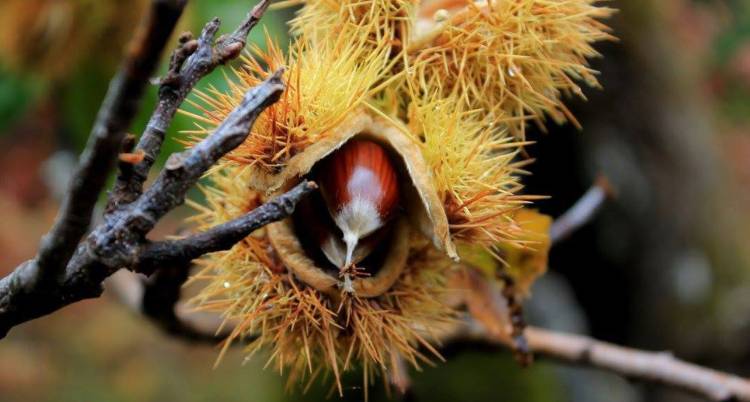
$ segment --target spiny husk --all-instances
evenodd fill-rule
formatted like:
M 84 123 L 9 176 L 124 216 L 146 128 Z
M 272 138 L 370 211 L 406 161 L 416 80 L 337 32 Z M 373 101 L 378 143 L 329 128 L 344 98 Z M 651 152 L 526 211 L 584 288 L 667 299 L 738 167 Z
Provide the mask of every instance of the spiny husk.
M 419 144 L 405 133 L 405 128 L 397 125 L 391 120 L 372 115 L 365 106 L 352 108 L 350 104 L 363 105 L 363 98 L 344 96 L 347 88 L 340 89 L 324 87 L 323 83 L 309 84 L 292 76 L 288 81 L 295 82 L 302 88 L 308 85 L 321 93 L 325 88 L 322 98 L 328 98 L 327 103 L 304 96 L 305 92 L 290 86 L 281 100 L 264 112 L 256 122 L 248 139 L 228 156 L 225 162 L 246 168 L 251 171 L 247 183 L 256 190 L 269 194 L 289 185 L 309 172 L 315 164 L 355 136 L 363 133 L 383 144 L 399 156 L 404 165 L 404 175 L 410 179 L 410 186 L 404 186 L 410 217 L 418 228 L 451 258 L 457 258 L 442 200 L 436 191 L 431 171 L 425 162 Z M 241 81 L 230 84 L 232 91 L 226 95 L 212 89 L 213 99 L 207 94 L 200 95 L 206 106 L 199 106 L 206 114 L 202 119 L 212 127 L 218 124 L 245 91 L 258 77 L 241 69 L 237 74 Z M 304 67 L 296 68 L 297 75 L 316 80 L 325 80 L 326 74 L 307 76 L 304 72 Z M 209 127 L 190 132 L 197 140 L 208 134 Z M 303 103 L 290 101 L 290 97 L 304 98 Z M 307 109 L 301 107 L 308 98 L 312 102 Z M 357 80 L 355 71 L 348 80 Z M 269 69 L 277 68 L 274 64 L 269 63 Z M 272 155 L 272 162 L 264 162 Z
M 392 53 L 397 53 L 409 39 L 416 7 L 418 0 L 289 0 L 276 3 L 274 7 L 283 7 L 303 5 L 290 24 L 294 33 L 311 39 L 317 42 L 323 42 L 343 32 L 351 32 L 360 37 L 366 37 L 374 47 L 384 43 L 391 47 Z
M 243 58 L 244 66 L 234 71 L 236 80 L 230 82 L 230 90 L 227 94 L 213 88 L 198 93 L 199 101 L 192 103 L 202 114 L 183 112 L 193 117 L 198 124 L 197 129 L 189 132 L 191 142 L 202 138 L 209 134 L 240 101 L 247 89 L 258 84 L 271 72 L 281 67 L 288 68 L 285 76 L 287 87 L 281 99 L 269 108 L 257 119 L 247 140 L 227 156 L 229 160 L 241 166 L 250 166 L 254 171 L 251 185 L 262 192 L 278 185 L 279 181 L 276 176 L 287 166 L 289 160 L 312 144 L 324 139 L 336 131 L 350 116 L 354 111 L 362 106 L 384 78 L 384 71 L 388 62 L 385 48 L 373 49 L 346 34 L 336 39 L 319 44 L 312 50 L 309 42 L 300 40 L 293 45 L 288 58 L 284 57 L 281 51 L 271 40 L 267 40 L 267 52 L 255 46 L 253 52 L 257 58 Z
M 432 359 L 418 351 L 421 346 L 435 356 L 440 356 L 431 345 L 431 327 L 452 321 L 453 310 L 442 303 L 440 296 L 445 292 L 446 271 L 454 264 L 421 235 L 414 234 L 407 239 L 408 258 L 394 284 L 379 297 L 368 299 L 346 293 L 332 295 L 318 290 L 297 278 L 285 265 L 269 239 L 268 228 L 257 231 L 227 252 L 216 253 L 200 261 L 203 270 L 193 279 L 206 281 L 206 288 L 193 300 L 199 309 L 221 313 L 227 321 L 236 324 L 224 347 L 237 340 L 257 335 L 257 339 L 246 348 L 250 356 L 263 348 L 269 348 L 271 352 L 268 362 L 281 372 L 286 368 L 290 369 L 290 385 L 307 376 L 311 380 L 324 371 L 331 370 L 341 393 L 340 375 L 345 371 L 361 366 L 365 368 L 366 384 L 377 370 L 385 372 L 394 369 L 396 355 L 417 366 Z M 198 207 L 201 211 L 194 219 L 203 229 L 222 223 L 258 204 L 262 196 L 245 186 L 248 170 L 241 174 L 221 169 L 213 175 L 214 185 L 206 189 L 208 207 Z
M 585 98 L 577 81 L 582 81 L 591 86 L 598 87 L 596 72 L 588 66 L 587 58 L 598 57 L 599 53 L 592 47 L 593 42 L 614 39 L 600 19 L 609 17 L 614 10 L 596 5 L 599 0 L 566 0 L 482 1 L 464 0 L 443 2 L 452 8 L 447 16 L 444 9 L 437 21 L 425 25 L 409 47 L 410 79 L 413 85 L 430 93 L 436 90 L 444 94 L 457 93 L 467 108 L 482 110 L 486 117 L 499 123 L 507 124 L 512 133 L 521 138 L 525 138 L 525 126 L 528 119 L 540 121 L 548 114 L 557 122 L 568 120 L 578 124 L 560 99 L 564 95 L 576 95 Z M 434 4 L 424 10 L 435 10 Z
M 507 134 L 507 130 L 483 118 L 478 111 L 464 112 L 452 96 L 445 99 L 437 96 L 412 103 L 409 114 L 409 132 L 418 142 L 433 177 L 433 182 L 446 212 L 452 237 L 456 241 L 491 246 L 501 241 L 511 241 L 519 236 L 518 226 L 512 221 L 513 211 L 528 203 L 531 197 L 517 195 L 523 187 L 518 178 L 523 163 L 514 162 L 519 148 L 522 144 Z
M 390 62 L 384 71 L 390 78 L 378 86 L 378 91 L 373 91 L 372 96 L 380 96 L 390 88 L 403 87 L 405 79 L 403 58 L 404 49 L 408 48 L 414 31 L 415 16 L 419 0 L 289 0 L 276 3 L 275 7 L 286 7 L 296 5 L 302 5 L 294 19 L 290 23 L 291 29 L 297 36 L 315 43 L 324 43 L 343 36 L 363 39 L 363 47 L 375 50 L 384 49 Z
M 418 344 L 431 351 L 428 332 L 452 317 L 454 311 L 441 302 L 447 288 L 446 277 L 457 256 L 455 242 L 477 245 L 484 254 L 492 253 L 498 242 L 523 245 L 522 227 L 515 223 L 512 216 L 532 198 L 519 196 L 523 162 L 516 162 L 528 118 L 565 117 L 567 112 L 559 98 L 565 92 L 581 92 L 573 78 L 595 83 L 594 72 L 586 67 L 586 57 L 596 55 L 590 43 L 610 36 L 596 19 L 610 14 L 608 9 L 594 6 L 594 0 L 531 0 L 478 2 L 459 0 L 424 2 L 451 6 L 438 19 L 417 27 L 412 0 L 307 0 L 293 26 L 299 35 L 286 58 L 269 39 L 268 51 L 253 50 L 256 59 L 245 59 L 226 95 L 214 89 L 201 93 L 195 105 L 201 114 L 190 113 L 200 124 L 191 139 L 206 137 L 248 91 L 279 66 L 286 66 L 287 89 L 281 100 L 261 114 L 246 141 L 210 171 L 211 186 L 206 189 L 208 206 L 199 208 L 196 220 L 202 230 L 246 213 L 272 195 L 292 185 L 309 172 L 316 163 L 356 136 L 381 143 L 398 161 L 411 237 L 389 250 L 398 264 L 386 266 L 384 276 L 355 280 L 355 294 L 339 292 L 337 278 L 319 267 L 307 256 L 288 221 L 260 229 L 229 250 L 204 257 L 200 276 L 208 285 L 194 301 L 200 308 L 223 313 L 228 322 L 238 322 L 228 342 L 258 334 L 259 338 L 247 348 L 251 354 L 266 346 L 272 351 L 269 361 L 280 370 L 291 368 L 290 382 L 331 370 L 341 391 L 340 374 L 358 363 L 365 368 L 365 386 L 377 367 L 382 371 L 395 369 L 399 355 L 415 365 L 427 358 L 415 350 Z

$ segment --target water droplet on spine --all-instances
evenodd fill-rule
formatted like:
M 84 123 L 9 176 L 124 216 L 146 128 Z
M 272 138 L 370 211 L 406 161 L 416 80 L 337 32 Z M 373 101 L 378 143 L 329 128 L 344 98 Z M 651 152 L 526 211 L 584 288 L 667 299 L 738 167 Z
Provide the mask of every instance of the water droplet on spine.
M 449 12 L 445 9 L 440 9 L 435 12 L 435 13 L 433 17 L 435 22 L 442 22 L 448 19 L 449 15 Z

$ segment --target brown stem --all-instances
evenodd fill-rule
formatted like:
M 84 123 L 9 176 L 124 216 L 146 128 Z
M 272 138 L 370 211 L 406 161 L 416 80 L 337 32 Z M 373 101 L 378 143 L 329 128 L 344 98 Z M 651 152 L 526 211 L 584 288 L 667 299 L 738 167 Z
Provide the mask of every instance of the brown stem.
M 561 333 L 538 328 L 530 327 L 525 330 L 529 344 L 536 354 L 551 357 L 566 362 L 590 366 L 614 372 L 629 378 L 658 383 L 668 386 L 685 390 L 713 401 L 750 401 L 750 381 L 744 378 L 688 363 L 676 358 L 670 353 L 649 352 L 620 346 L 579 335 Z
M 134 201 L 143 192 L 143 184 L 146 180 L 149 172 L 159 153 L 168 128 L 172 121 L 176 112 L 187 96 L 201 79 L 212 72 L 215 68 L 237 57 L 245 46 L 247 36 L 252 28 L 256 26 L 269 4 L 269 0 L 261 0 L 248 14 L 245 19 L 232 34 L 221 36 L 214 44 L 214 39 L 220 24 L 219 20 L 215 19 L 206 24 L 199 38 L 195 41 L 188 32 L 180 36 L 180 45 L 173 53 L 167 74 L 160 80 L 159 101 L 136 147 L 136 152 L 143 152 L 143 160 L 135 165 L 120 170 L 108 204 L 108 210 Z
M 228 249 L 257 229 L 292 214 L 297 203 L 318 187 L 314 182 L 304 181 L 286 193 L 268 202 L 246 214 L 233 220 L 200 233 L 181 239 L 156 242 L 145 244 L 140 252 L 138 271 L 144 273 L 149 274 L 168 261 L 189 261 L 207 253 Z
M 620 346 L 585 336 L 560 332 L 530 326 L 525 329 L 525 336 L 535 356 L 551 358 L 561 362 L 580 365 L 608 371 L 633 380 L 655 383 L 685 391 L 712 401 L 726 402 L 743 401 L 750 401 L 750 380 L 742 377 L 693 364 L 683 361 L 666 352 L 653 352 Z M 501 345 L 512 350 L 514 342 L 505 334 L 499 334 L 487 329 L 485 323 L 469 318 L 456 332 L 445 336 L 442 340 L 456 342 L 466 341 L 473 342 L 487 342 Z
M 119 187 L 110 200 L 102 221 L 83 242 L 78 242 L 90 223 L 93 206 L 110 169 L 118 159 L 120 149 L 130 150 L 132 140 L 124 142 L 124 130 L 128 125 L 149 75 L 158 60 L 160 52 L 184 4 L 185 0 L 154 0 L 151 14 L 145 28 L 137 37 L 122 70 L 114 79 L 82 160 L 82 165 L 65 200 L 58 222 L 42 244 L 40 258 L 26 262 L 0 281 L 0 338 L 16 325 L 52 312 L 79 300 L 100 296 L 104 279 L 121 268 L 133 268 L 139 264 L 139 251 L 147 244 L 146 235 L 164 215 L 184 202 L 186 192 L 217 161 L 244 141 L 258 115 L 268 106 L 277 100 L 285 88 L 281 80 L 282 71 L 278 71 L 265 81 L 247 92 L 243 100 L 227 117 L 214 133 L 188 150 L 171 156 L 166 166 L 152 187 L 142 195 L 141 188 Z M 170 63 L 169 80 L 199 79 L 217 65 L 237 56 L 244 45 L 246 35 L 266 8 L 263 0 L 233 34 L 219 39 L 215 45 L 211 44 L 219 24 L 218 19 L 208 23 L 196 45 L 184 35 Z M 43 275 L 46 262 L 59 265 L 59 272 Z M 116 198 L 122 196 L 133 202 L 128 204 L 118 203 Z M 291 208 L 281 210 L 279 218 Z M 183 77 L 188 69 L 193 72 Z M 192 89 L 193 83 L 183 89 Z M 194 71 L 185 67 L 196 66 Z M 121 169 L 128 163 L 121 162 Z
M 555 220 L 550 228 L 550 240 L 553 245 L 558 243 L 566 238 L 582 226 L 590 222 L 603 205 L 605 201 L 613 196 L 613 191 L 606 177 L 600 175 L 592 187 L 571 207 L 562 215 Z
M 36 259 L 25 263 L 33 268 L 29 274 L 41 282 L 54 283 L 56 276 L 60 275 L 73 254 L 79 241 L 89 228 L 94 208 L 108 176 L 116 161 L 126 132 L 136 113 L 144 91 L 157 64 L 162 51 L 184 8 L 186 0 L 153 0 L 147 17 L 139 28 L 129 47 L 125 58 L 118 72 L 111 82 L 94 124 L 87 144 L 80 158 L 79 166 L 72 180 L 52 228 L 42 239 Z
M 132 204 L 104 215 L 104 222 L 95 228 L 85 241 L 79 244 L 75 254 L 53 286 L 33 287 L 36 266 L 26 262 L 0 281 L 0 336 L 4 336 L 11 327 L 57 310 L 76 301 L 99 296 L 102 291 L 101 282 L 120 268 L 131 268 L 137 266 L 146 235 L 161 217 L 184 201 L 185 193 L 218 159 L 239 145 L 249 134 L 251 125 L 262 110 L 278 98 L 284 87 L 277 73 L 247 93 L 243 101 L 214 133 L 187 151 L 172 155 L 170 162 L 152 187 Z

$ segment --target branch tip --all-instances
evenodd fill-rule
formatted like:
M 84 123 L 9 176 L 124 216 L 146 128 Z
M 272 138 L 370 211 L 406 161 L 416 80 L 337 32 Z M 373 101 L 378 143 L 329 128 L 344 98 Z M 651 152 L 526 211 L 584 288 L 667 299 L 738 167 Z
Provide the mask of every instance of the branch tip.
M 267 0 L 261 0 L 251 11 L 250 15 L 255 19 L 260 19 L 263 15 L 269 6 L 271 1 Z
M 134 152 L 124 152 L 119 155 L 119 161 L 127 164 L 134 165 L 141 162 L 145 158 L 145 154 L 143 150 L 138 150 Z
M 199 38 L 199 41 L 201 45 L 209 47 L 211 46 L 214 38 L 221 24 L 221 20 L 217 17 L 215 17 L 205 25 L 203 29 Z
M 580 199 L 563 214 L 554 221 L 549 230 L 550 238 L 553 245 L 558 243 L 570 235 L 582 226 L 590 222 L 608 199 L 613 197 L 614 191 L 607 178 L 603 175 L 599 175 L 593 184 Z
M 283 67 L 280 67 L 276 70 L 274 72 L 269 78 L 268 80 L 271 81 L 277 81 L 282 84 L 283 84 L 282 79 L 283 76 L 286 71 L 286 67 L 282 66 Z

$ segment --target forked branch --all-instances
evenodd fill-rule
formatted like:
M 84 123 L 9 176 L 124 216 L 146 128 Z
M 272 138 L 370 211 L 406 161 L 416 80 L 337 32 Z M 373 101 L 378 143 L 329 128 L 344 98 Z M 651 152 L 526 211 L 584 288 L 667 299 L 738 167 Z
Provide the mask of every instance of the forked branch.
M 165 43 L 170 34 L 186 1 L 153 0 L 151 12 L 118 74 L 114 79 L 71 186 L 56 224 L 43 242 L 39 258 L 26 262 L 0 281 L 0 338 L 16 325 L 49 313 L 79 300 L 100 296 L 104 279 L 121 268 L 134 269 L 140 265 L 141 253 L 151 242 L 145 237 L 164 215 L 184 202 L 186 192 L 217 161 L 244 141 L 258 115 L 279 98 L 284 89 L 280 70 L 247 93 L 242 101 L 212 134 L 187 151 L 171 155 L 165 168 L 147 191 L 142 191 L 143 176 L 125 174 L 126 184 L 115 186 L 102 221 L 83 242 L 79 242 L 89 225 L 94 204 L 126 138 L 124 134 Z M 234 33 L 213 41 L 220 24 L 217 18 L 209 22 L 196 43 L 183 34 L 171 61 L 169 71 L 160 88 L 160 102 L 137 150 L 150 155 L 135 165 L 146 175 L 161 146 L 161 141 L 175 112 L 197 81 L 219 65 L 237 56 L 243 47 L 249 30 L 255 25 L 267 6 L 265 0 L 257 5 Z M 313 185 L 303 184 L 288 195 L 280 197 L 258 213 L 265 223 L 290 215 L 296 200 L 314 189 Z M 234 233 L 237 242 L 241 239 L 236 233 L 248 233 L 257 225 L 243 217 Z M 194 255 L 193 251 L 172 250 L 180 263 L 184 262 L 184 255 Z M 133 139 L 126 139 L 125 148 L 132 148 Z M 222 239 L 218 245 L 228 248 L 232 245 Z M 120 166 L 125 168 L 129 158 L 122 158 Z M 170 259 L 162 258 L 159 262 L 170 263 Z
M 61 274 L 81 239 L 89 229 L 94 207 L 115 162 L 126 132 L 136 113 L 149 78 L 154 72 L 160 56 L 186 4 L 186 0 L 153 0 L 147 17 L 138 30 L 128 49 L 126 56 L 118 72 L 111 82 L 92 129 L 85 149 L 80 158 L 79 166 L 63 201 L 57 217 L 50 231 L 42 239 L 37 257 L 25 264 L 32 266 L 29 281 L 54 282 L 56 276 Z
M 269 1 L 262 0 L 251 10 L 245 19 L 232 34 L 221 36 L 214 44 L 214 40 L 221 21 L 215 19 L 207 23 L 198 39 L 194 39 L 190 33 L 184 33 L 180 38 L 180 45 L 172 54 L 167 75 L 160 80 L 159 101 L 135 149 L 135 153 L 143 156 L 141 161 L 133 165 L 126 164 L 122 165 L 110 198 L 108 210 L 133 201 L 142 193 L 145 180 L 160 151 L 168 128 L 177 111 L 197 83 L 217 67 L 237 57 L 245 46 L 247 36 L 252 28 L 256 26 L 268 6 Z

